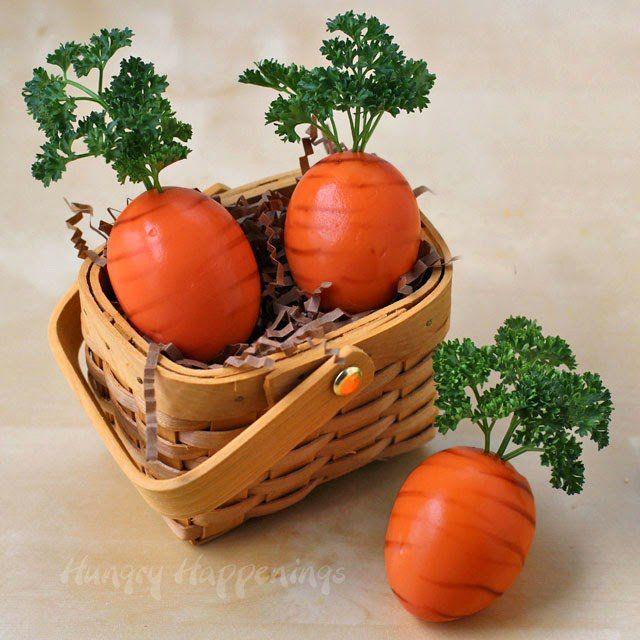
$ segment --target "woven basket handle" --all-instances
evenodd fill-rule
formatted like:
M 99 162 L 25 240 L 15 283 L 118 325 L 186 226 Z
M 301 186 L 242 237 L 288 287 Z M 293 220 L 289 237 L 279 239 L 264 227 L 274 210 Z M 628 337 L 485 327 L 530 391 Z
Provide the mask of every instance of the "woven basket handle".
M 265 413 L 222 449 L 191 471 L 172 479 L 157 481 L 150 487 L 138 485 L 139 491 L 154 508 L 169 517 L 185 517 L 208 512 L 231 499 L 260 478 L 274 465 L 305 438 L 319 429 L 354 397 L 336 395 L 332 387 L 337 375 L 348 367 L 359 367 L 362 373 L 362 384 L 365 388 L 374 377 L 374 363 L 362 349 L 348 346 L 341 349 L 338 358 L 332 356 L 279 400 Z
M 174 478 L 158 480 L 145 475 L 136 468 L 112 430 L 83 374 L 78 361 L 78 352 L 82 342 L 80 301 L 77 286 L 73 285 L 56 308 L 49 324 L 49 342 L 59 365 L 114 459 L 151 506 L 165 516 L 179 518 L 205 513 L 224 503 L 258 480 L 277 462 L 308 436 L 318 430 L 352 399 L 353 395 L 339 396 L 333 392 L 333 382 L 339 373 L 349 366 L 360 367 L 362 374 L 362 386 L 366 387 L 373 379 L 374 363 L 362 349 L 348 346 L 341 349 L 337 359 L 334 355 L 308 374 L 302 382 L 292 379 L 292 371 L 274 372 L 267 377 L 264 388 L 273 404 L 270 409 L 228 444 L 194 469 Z

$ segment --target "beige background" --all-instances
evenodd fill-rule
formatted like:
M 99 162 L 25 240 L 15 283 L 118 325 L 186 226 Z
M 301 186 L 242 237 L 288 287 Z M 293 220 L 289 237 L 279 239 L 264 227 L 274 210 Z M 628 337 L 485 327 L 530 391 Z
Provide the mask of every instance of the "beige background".
M 640 621 L 640 437 L 637 430 L 640 347 L 638 337 L 640 167 L 639 2 L 457 2 L 219 2 L 1 1 L 2 62 L 0 99 L 3 213 L 0 294 L 2 302 L 0 356 L 1 519 L 0 637 L 251 638 L 637 638 Z M 534 457 L 518 460 L 517 467 L 531 479 L 538 502 L 538 531 L 528 563 L 514 587 L 486 612 L 449 626 L 425 626 L 405 613 L 390 594 L 384 576 L 382 546 L 388 513 L 402 480 L 428 452 L 456 443 L 476 443 L 478 434 L 465 428 L 420 452 L 369 468 L 320 488 L 298 506 L 278 515 L 256 521 L 201 549 L 178 542 L 119 473 L 52 361 L 45 339 L 47 316 L 78 270 L 65 226 L 64 196 L 100 207 L 120 204 L 138 188 L 118 186 L 110 170 L 97 160 L 78 163 L 48 191 L 30 178 L 28 169 L 41 139 L 18 97 L 20 86 L 61 40 L 83 40 L 100 26 L 130 26 L 135 30 L 134 53 L 154 62 L 171 80 L 171 96 L 179 115 L 195 125 L 191 158 L 166 172 L 165 182 L 202 187 L 219 180 L 232 185 L 295 167 L 298 147 L 281 143 L 261 122 L 270 92 L 236 84 L 235 77 L 251 60 L 271 56 L 314 65 L 325 19 L 350 6 L 372 11 L 388 22 L 408 55 L 426 58 L 438 76 L 431 109 L 421 115 L 384 120 L 370 148 L 399 166 L 412 184 L 426 183 L 436 192 L 422 203 L 461 261 L 455 267 L 452 334 L 487 341 L 507 314 L 520 313 L 538 318 L 546 330 L 569 338 L 583 367 L 599 371 L 612 390 L 616 406 L 610 447 L 599 454 L 586 445 L 587 487 L 581 496 L 569 497 L 552 489 Z M 316 585 L 247 582 L 243 598 L 237 575 L 250 564 L 291 572 L 297 565 L 345 579 Z M 225 585 L 208 583 L 227 564 L 236 573 Z M 180 579 L 180 565 L 192 567 L 199 558 L 200 570 Z M 144 577 L 143 567 L 154 567 L 155 583 Z

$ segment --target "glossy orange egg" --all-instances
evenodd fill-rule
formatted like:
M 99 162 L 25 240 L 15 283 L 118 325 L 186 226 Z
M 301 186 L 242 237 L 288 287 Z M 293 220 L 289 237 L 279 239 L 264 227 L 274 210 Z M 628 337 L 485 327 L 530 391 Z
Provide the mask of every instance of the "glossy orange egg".
M 185 356 L 206 362 L 214 357 L 228 344 L 246 341 L 255 326 L 260 308 L 260 279 L 256 261 L 249 243 L 240 226 L 223 206 L 196 190 L 169 186 L 160 193 L 154 190 L 144 192 L 129 204 L 117 219 L 109 237 L 107 249 L 107 270 L 115 293 L 129 321 L 143 334 L 160 343 L 174 343 Z
M 410 474 L 397 496 L 390 518 L 385 543 L 385 563 L 389 584 L 403 606 L 414 615 L 429 621 L 448 621 L 475 613 L 487 606 L 510 587 L 520 572 L 527 556 L 535 531 L 535 504 L 528 481 L 510 465 L 492 454 L 486 454 L 479 449 L 460 447 L 446 450 L 430 457 Z
M 415 265 L 420 243 L 420 215 L 415 196 L 403 175 L 390 163 L 373 154 L 347 151 L 328 156 L 315 165 L 302 177 L 293 194 L 287 212 L 285 226 L 285 250 L 294 280 L 303 291 L 312 292 L 324 282 L 331 282 L 332 286 L 322 292 L 321 309 L 328 310 L 338 307 L 352 313 L 373 309 L 387 304 L 395 295 L 400 277 Z

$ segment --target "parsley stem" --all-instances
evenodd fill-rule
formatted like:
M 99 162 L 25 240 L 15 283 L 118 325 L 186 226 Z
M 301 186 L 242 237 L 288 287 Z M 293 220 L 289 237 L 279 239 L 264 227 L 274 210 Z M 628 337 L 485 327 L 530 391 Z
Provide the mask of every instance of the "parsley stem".
M 364 132 L 362 137 L 362 141 L 360 145 L 360 150 L 363 151 L 368 143 L 380 120 L 384 112 L 380 111 L 377 115 L 371 117 L 371 118 L 367 124 Z
M 321 122 L 316 119 L 308 124 L 310 124 L 320 130 L 326 138 L 334 142 L 338 146 L 340 145 L 339 140 L 335 137 L 333 132 L 324 124 L 320 123 Z
M 484 437 L 484 452 L 488 454 L 491 450 L 491 429 L 489 428 L 487 429 L 483 429 Z
M 543 452 L 544 449 L 531 446 L 523 446 L 513 450 L 507 454 L 501 456 L 503 461 L 507 461 L 520 455 L 527 452 Z
M 355 128 L 354 120 L 350 110 L 348 108 L 347 110 L 347 114 L 349 122 L 352 138 L 352 149 L 354 149 L 356 144 L 357 134 Z
M 77 154 L 73 154 L 73 153 L 67 157 L 67 162 L 73 161 L 79 159 L 92 156 L 93 154 L 90 152 L 83 152 L 85 153 Z
M 481 401 L 479 390 L 475 385 L 471 389 L 476 401 L 477 408 L 479 408 Z M 490 430 L 489 426 L 485 417 L 480 417 L 481 427 L 485 430 Z
M 259 71 L 264 79 L 265 79 L 269 86 L 279 91 L 284 92 L 293 97 L 298 95 L 292 88 L 288 86 L 283 82 L 271 76 L 265 72 L 264 67 Z
M 357 151 L 363 151 L 366 143 L 366 134 L 371 120 L 368 120 L 367 117 L 368 113 L 364 112 L 362 122 L 362 129 L 357 133 L 359 134 L 358 139 Z
M 496 419 L 493 419 L 488 425 L 486 429 L 483 429 L 484 435 L 484 449 L 485 453 L 491 453 L 491 434 L 494 427 L 496 423 Z
M 477 386 L 470 386 L 471 390 L 476 400 L 476 408 L 479 415 L 475 416 L 476 419 L 472 419 L 481 429 L 484 435 L 484 450 L 486 453 L 490 452 L 490 445 L 491 431 L 495 423 L 494 420 L 490 426 L 485 416 L 483 416 L 479 410 L 481 399 Z
M 519 423 L 518 419 L 516 414 L 514 413 L 508 428 L 502 441 L 496 453 L 500 457 L 504 459 L 504 454 L 514 432 Z
M 332 128 L 334 137 L 334 141 L 337 147 L 338 151 L 340 151 L 342 147 L 342 145 L 339 139 L 337 128 L 333 115 L 332 114 L 329 118 Z
M 158 169 L 154 167 L 150 167 L 151 173 L 152 184 L 152 188 L 154 188 L 159 192 L 157 193 L 162 193 L 163 191 L 162 187 L 159 181 L 159 173 Z
M 65 79 L 65 83 L 78 89 L 82 91 L 86 94 L 92 99 L 103 107 L 107 111 L 109 110 L 106 104 L 98 94 L 81 84 L 73 80 Z

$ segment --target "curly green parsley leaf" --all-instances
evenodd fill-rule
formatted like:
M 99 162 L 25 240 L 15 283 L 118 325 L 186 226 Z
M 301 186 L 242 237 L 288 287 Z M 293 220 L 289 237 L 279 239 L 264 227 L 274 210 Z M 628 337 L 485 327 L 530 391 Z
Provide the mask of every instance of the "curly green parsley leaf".
M 147 189 L 156 188 L 161 191 L 158 175 L 163 168 L 186 157 L 190 151 L 185 144 L 192 136 L 191 126 L 177 120 L 170 104 L 163 94 L 168 86 L 166 76 L 157 74 L 152 64 L 133 56 L 121 61 L 119 73 L 112 78 L 107 88 L 102 85 L 106 65 L 120 49 L 130 45 L 133 34 L 129 28 L 119 29 L 102 29 L 84 45 L 73 42 L 63 43 L 47 57 L 47 62 L 59 68 L 61 74 L 51 73 L 40 67 L 34 70 L 32 79 L 25 83 L 22 93 L 28 111 L 47 138 L 32 167 L 32 175 L 46 186 L 60 178 L 70 162 L 87 156 L 101 157 L 114 168 L 121 183 L 128 179 L 135 183 L 142 182 Z M 72 67 L 78 79 L 97 71 L 97 87 L 93 89 L 68 76 Z M 82 117 L 77 116 L 78 104 L 85 101 L 99 108 Z
M 395 117 L 402 111 L 411 112 L 427 108 L 429 100 L 428 96 L 435 81 L 435 75 L 429 72 L 426 61 L 407 58 L 388 32 L 388 27 L 375 17 L 348 11 L 327 21 L 327 31 L 337 36 L 323 41 L 320 51 L 330 64 L 325 67 L 306 68 L 295 64 L 287 65 L 268 59 L 255 63 L 255 69 L 246 69 L 239 78 L 239 82 L 276 89 L 280 95 L 273 100 L 266 114 L 266 122 L 275 124 L 277 134 L 285 141 L 300 141 L 297 126 L 304 124 L 315 126 L 340 149 L 345 146 L 340 140 L 335 118 L 336 111 L 346 113 L 351 131 L 352 151 L 364 151 L 383 114 L 388 113 Z
M 511 415 L 511 421 L 496 452 L 503 460 L 509 460 L 525 452 L 534 451 L 541 453 L 541 463 L 551 468 L 551 485 L 570 494 L 581 492 L 584 482 L 584 466 L 580 458 L 582 451 L 580 438 L 589 437 L 600 449 L 609 443 L 609 425 L 612 408 L 611 394 L 596 373 L 575 373 L 576 360 L 567 342 L 559 337 L 543 336 L 541 327 L 534 321 L 523 317 L 510 317 L 499 328 L 493 345 L 478 347 L 470 339 L 445 341 L 438 346 L 433 356 L 434 374 L 438 392 L 437 405 L 441 412 L 435 422 L 440 433 L 455 429 L 461 420 L 468 419 L 480 427 L 484 434 L 485 451 L 491 451 L 491 433 L 498 421 Z M 510 442 L 517 446 L 507 453 Z M 498 381 L 492 386 L 487 386 L 495 377 Z

